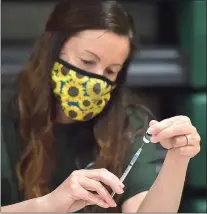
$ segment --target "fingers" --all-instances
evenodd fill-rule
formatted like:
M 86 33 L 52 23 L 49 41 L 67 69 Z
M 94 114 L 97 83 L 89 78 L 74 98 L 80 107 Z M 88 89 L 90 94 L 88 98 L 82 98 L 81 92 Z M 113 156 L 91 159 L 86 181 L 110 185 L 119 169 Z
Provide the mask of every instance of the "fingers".
M 80 179 L 81 180 L 83 179 L 81 177 L 76 175 L 76 172 L 75 175 L 72 175 L 70 181 L 69 195 L 68 196 L 74 200 L 74 202 L 78 202 L 81 207 L 85 206 L 89 204 L 95 204 L 99 206 L 104 208 L 108 208 L 109 206 L 109 205 L 105 200 L 104 202 L 103 198 L 96 196 L 98 195 L 93 194 L 85 189 L 80 183 Z M 77 208 L 77 204 L 75 203 L 74 204 L 75 207 L 71 208 L 71 210 L 73 210 Z M 79 201 L 82 200 L 84 201 Z
M 201 137 L 200 136 L 198 133 L 193 133 L 195 134 L 185 135 L 174 137 L 173 141 L 174 141 L 173 145 L 174 148 L 186 146 L 199 146 L 200 144 Z
M 151 142 L 159 142 L 167 139 L 172 138 L 176 136 L 179 136 L 187 134 L 191 134 L 193 130 L 193 126 L 191 124 L 187 123 L 177 123 L 179 124 L 175 124 L 168 127 L 159 132 L 157 135 L 151 137 Z
M 157 123 L 153 122 L 151 122 L 156 124 L 154 124 L 148 129 L 148 133 L 154 135 L 156 135 L 163 130 L 171 126 L 176 123 L 178 124 L 181 123 L 187 123 L 191 124 L 191 122 L 189 118 L 185 116 L 177 116 L 173 117 L 170 118 L 166 119 L 165 119 Z
M 190 157 L 188 156 L 193 157 L 200 152 L 200 146 L 195 147 L 193 146 L 187 146 L 183 147 L 175 148 L 174 150 L 180 154 L 180 155 Z
M 173 138 L 173 147 L 175 148 L 182 147 L 186 146 L 191 145 L 191 135 L 185 135 L 187 136 L 183 135 L 182 136 L 178 136 Z
M 85 201 L 86 201 L 86 205 L 87 205 L 91 204 L 89 205 L 95 204 L 103 208 L 109 208 L 108 202 L 107 204 L 102 198 L 101 198 L 96 195 L 89 192 L 83 188 L 82 189 L 79 196 L 80 198 L 81 199 Z
M 160 142 L 160 143 L 164 148 L 168 149 L 172 149 L 184 156 L 193 157 L 200 151 L 200 143 L 201 139 L 199 134 L 196 129 L 192 124 L 189 118 L 185 116 L 176 116 L 171 118 L 163 120 L 159 122 L 154 120 L 150 122 L 150 126 L 147 132 L 152 135 L 149 140 L 153 143 L 157 143 Z
M 113 207 L 117 206 L 115 202 L 109 193 L 101 183 L 101 182 L 111 187 L 113 191 L 119 194 L 123 193 L 123 188 L 124 186 L 120 180 L 114 175 L 107 170 L 105 169 L 96 169 L 92 170 L 82 170 L 74 171 L 70 176 L 68 180 L 69 187 L 69 194 L 73 201 L 79 201 L 81 200 L 86 201 L 86 205 L 90 205 L 95 204 L 99 206 L 104 208 Z M 97 193 L 98 194 L 93 194 L 93 193 L 88 191 L 88 190 L 92 191 Z
M 103 185 L 99 182 L 95 180 L 90 179 L 86 177 L 82 177 L 79 182 L 80 182 L 80 185 L 85 189 L 97 192 L 100 197 L 100 199 L 106 202 L 108 202 L 106 203 L 112 207 L 116 207 L 116 203 L 115 202 L 110 195 Z
M 191 143 L 191 135 L 186 135 L 187 136 L 182 135 L 183 136 L 179 136 L 173 137 L 169 142 L 168 138 L 167 140 L 164 140 L 160 142 L 163 147 L 167 149 L 182 147 L 189 145 L 193 145 Z M 186 136 L 188 137 L 188 143 L 186 137 Z
M 100 181 L 109 186 L 110 186 L 113 191 L 118 194 L 122 194 L 123 193 L 123 189 L 124 185 L 119 179 L 119 178 L 107 170 L 105 169 L 96 169 L 92 170 L 80 170 L 82 174 L 89 178 L 99 181 Z

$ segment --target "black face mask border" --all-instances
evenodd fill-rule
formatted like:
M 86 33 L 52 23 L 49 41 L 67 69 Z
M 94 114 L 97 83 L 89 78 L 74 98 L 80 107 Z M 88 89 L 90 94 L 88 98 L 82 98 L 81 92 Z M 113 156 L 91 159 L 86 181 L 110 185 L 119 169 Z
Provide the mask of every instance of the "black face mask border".
M 86 76 L 93 78 L 94 78 L 105 81 L 106 82 L 110 85 L 112 86 L 116 86 L 116 81 L 112 81 L 107 78 L 104 76 L 92 73 L 89 72 L 81 69 L 65 61 L 60 58 L 57 58 L 55 62 L 57 62 L 61 64 L 69 70 L 70 70 L 70 69 L 75 71 L 76 72 L 81 75 Z

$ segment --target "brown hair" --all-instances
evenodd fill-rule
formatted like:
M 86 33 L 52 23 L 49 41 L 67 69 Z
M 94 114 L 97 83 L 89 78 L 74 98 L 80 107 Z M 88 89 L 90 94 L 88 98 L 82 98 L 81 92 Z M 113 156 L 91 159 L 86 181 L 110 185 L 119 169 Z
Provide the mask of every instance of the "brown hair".
M 27 199 L 46 194 L 49 192 L 51 174 L 55 165 L 54 138 L 52 130 L 56 112 L 53 95 L 50 83 L 50 73 L 54 60 L 59 54 L 61 48 L 68 38 L 83 30 L 94 29 L 103 29 L 114 32 L 120 35 L 128 36 L 132 44 L 134 32 L 130 18 L 127 14 L 116 1 L 111 1 L 89 0 L 85 1 L 81 0 L 66 0 L 58 2 L 46 25 L 46 28 L 39 40 L 33 54 L 21 74 L 20 79 L 19 104 L 20 118 L 20 131 L 24 144 L 24 150 L 20 160 L 17 166 L 17 171 L 19 183 L 23 190 Z M 112 99 L 107 107 L 97 118 L 94 128 L 94 134 L 100 147 L 100 152 L 96 162 L 96 167 L 106 168 L 118 176 L 122 174 L 122 166 L 124 159 L 130 140 L 128 133 L 128 127 L 126 113 L 126 104 L 129 104 L 125 95 L 123 84 L 125 81 L 127 66 L 130 60 L 130 56 L 123 69 L 117 78 L 118 86 L 112 95 Z M 103 136 L 103 130 L 108 134 Z

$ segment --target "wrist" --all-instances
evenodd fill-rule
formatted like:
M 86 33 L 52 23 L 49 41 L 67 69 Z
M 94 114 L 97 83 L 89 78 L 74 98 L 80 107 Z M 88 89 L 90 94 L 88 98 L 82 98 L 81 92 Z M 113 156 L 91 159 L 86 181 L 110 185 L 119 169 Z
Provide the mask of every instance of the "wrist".
M 69 195 L 68 194 L 66 195 L 62 194 L 61 198 L 56 190 L 44 196 L 43 195 L 44 199 L 42 201 L 42 206 L 44 206 L 45 213 L 46 212 L 63 212 L 63 213 L 68 211 L 68 210 L 71 206 L 73 204 L 74 200 L 70 199 Z
M 35 206 L 37 211 L 40 212 L 54 212 L 55 209 L 54 204 L 55 203 L 51 203 L 50 197 L 49 194 L 41 197 L 35 198 Z
M 169 149 L 171 150 L 168 150 L 166 157 L 166 158 L 172 160 L 170 161 L 176 164 L 180 164 L 179 165 L 181 164 L 188 165 L 188 164 L 190 160 L 191 159 L 187 156 L 180 155 L 178 152 L 173 149 Z

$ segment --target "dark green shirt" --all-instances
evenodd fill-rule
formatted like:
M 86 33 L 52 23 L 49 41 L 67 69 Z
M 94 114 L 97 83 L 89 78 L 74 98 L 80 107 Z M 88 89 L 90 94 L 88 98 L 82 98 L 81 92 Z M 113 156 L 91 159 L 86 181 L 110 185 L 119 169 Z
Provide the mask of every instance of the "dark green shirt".
M 93 121 L 71 124 L 56 124 L 54 127 L 54 133 L 56 140 L 55 144 L 57 152 L 57 166 L 54 172 L 52 179 L 53 188 L 55 188 L 61 184 L 74 170 L 85 168 L 91 163 L 92 163 L 97 153 L 97 146 L 93 133 Z M 9 114 L 5 113 L 8 111 L 2 111 L 2 165 L 1 169 L 2 176 L 1 178 L 2 190 L 1 194 L 2 206 L 19 202 L 23 200 L 23 194 L 18 189 L 17 178 L 15 172 L 15 166 L 21 154 L 21 142 L 19 134 L 17 130 L 19 121 Z M 122 203 L 131 197 L 150 188 L 155 180 L 158 173 L 158 154 L 155 144 L 146 144 L 139 158 L 125 180 L 125 191 L 121 199 L 120 203 Z M 142 143 L 142 137 L 138 137 L 134 142 L 132 142 L 130 151 L 126 158 L 127 160 L 125 165 L 127 165 Z

